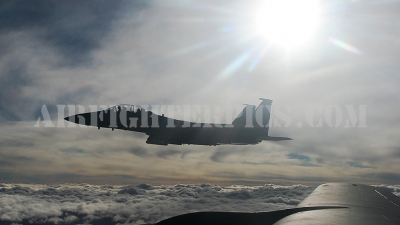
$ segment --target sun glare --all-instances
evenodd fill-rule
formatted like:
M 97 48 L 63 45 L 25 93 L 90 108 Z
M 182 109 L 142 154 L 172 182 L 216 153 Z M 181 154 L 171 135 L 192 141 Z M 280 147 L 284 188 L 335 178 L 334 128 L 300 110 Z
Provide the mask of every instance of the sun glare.
M 266 39 L 267 41 L 281 46 L 287 48 L 299 47 L 312 39 L 319 24 L 320 20 L 320 8 L 318 0 L 267 0 L 258 10 L 255 16 L 255 30 L 256 34 Z

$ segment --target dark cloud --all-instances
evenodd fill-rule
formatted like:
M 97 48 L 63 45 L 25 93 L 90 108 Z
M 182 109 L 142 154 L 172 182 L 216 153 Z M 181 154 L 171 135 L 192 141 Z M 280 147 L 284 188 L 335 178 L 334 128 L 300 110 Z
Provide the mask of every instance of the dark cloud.
M 8 155 L 7 158 L 8 159 L 0 158 L 0 168 L 3 167 L 14 167 L 21 163 L 24 164 L 30 164 L 35 163 L 36 160 L 32 157 L 30 157 L 19 155 L 11 155 L 13 156 Z M 2 155 L 1 153 L 0 155 Z
M 368 174 L 378 180 L 384 180 L 391 181 L 393 184 L 400 183 L 400 175 L 396 173 L 392 172 L 384 173 L 378 173 L 380 172 L 373 174 Z
M 21 62 L 15 61 L 6 65 L 5 64 L 5 68 L 1 69 L 0 80 L 0 123 L 2 119 L 9 121 L 17 121 L 21 119 L 18 115 L 12 111 L 19 109 L 16 106 L 15 108 L 16 102 L 20 101 L 21 96 L 23 88 L 33 84 L 33 79 L 30 75 L 30 71 L 27 71 L 26 66 Z
M 65 149 L 60 149 L 61 152 L 66 153 L 72 153 L 83 154 L 87 152 L 83 149 L 81 148 L 80 148 L 63 148 Z
M 108 174 L 92 175 L 88 175 L 69 173 L 53 173 L 49 174 L 43 173 L 18 173 L 10 170 L 14 172 L 0 172 L 0 179 L 10 182 L 19 183 L 17 182 L 34 183 L 43 183 L 47 182 L 56 183 L 64 183 L 73 181 L 77 183 L 97 183 L 102 180 L 105 183 L 112 183 L 127 184 L 142 181 L 138 177 L 130 175 L 122 174 L 114 174 L 110 175 Z M 37 165 L 37 160 L 30 160 L 26 162 L 22 161 L 19 162 L 21 163 Z M 14 169 L 17 162 L 16 162 L 12 164 L 7 163 L 3 166 L 9 166 Z M 9 167 L 6 168 L 10 171 Z
M 84 65 L 90 62 L 90 52 L 94 49 L 99 48 L 101 40 L 107 37 L 109 32 L 118 16 L 118 13 L 127 2 L 121 1 L 104 1 L 100 2 L 92 1 L 87 1 L 83 2 L 77 1 L 60 2 L 58 1 L 49 0 L 44 2 L 28 1 L 2 1 L 0 8 L 0 35 L 9 32 L 25 30 L 31 31 L 36 38 L 40 38 L 45 42 L 52 45 L 65 58 L 60 65 Z
M 303 155 L 295 153 L 291 153 L 286 156 L 290 159 L 297 159 L 301 161 L 308 162 L 312 161 L 311 160 L 311 158 L 305 155 Z
M 165 149 L 167 150 L 161 150 L 156 153 L 157 156 L 161 158 L 167 158 L 171 156 L 174 156 L 182 154 L 181 151 L 169 149 Z
M 375 168 L 377 167 L 367 166 L 363 165 L 357 162 L 353 162 L 355 161 L 351 162 L 348 162 L 349 165 L 353 167 L 360 168 Z
M 44 75 L 36 67 L 49 67 L 54 70 L 58 67 L 70 67 L 89 66 L 93 64 L 92 51 L 102 47 L 101 42 L 112 33 L 113 27 L 128 5 L 135 11 L 145 8 L 147 4 L 141 1 L 133 3 L 126 1 L 87 1 L 83 2 L 77 1 L 62 2 L 50 0 L 41 2 L 31 1 L 1 1 L 0 6 L 0 56 L 3 61 L 0 71 L 0 122 L 37 119 L 42 105 L 47 103 L 50 109 L 52 104 L 80 104 L 83 96 L 94 96 L 97 92 L 88 85 L 72 89 L 65 93 L 60 92 L 58 98 L 49 101 L 49 97 L 26 95 L 25 90 L 38 88 L 45 83 L 42 79 Z M 52 116 L 56 115 L 56 107 L 50 112 Z M 47 78 L 55 79 L 55 74 L 49 74 Z M 31 113 L 32 107 L 35 112 L 33 118 Z M 78 75 L 74 79 L 81 79 Z
M 124 194 L 135 195 L 139 194 L 138 190 L 133 186 L 129 186 L 127 187 L 126 187 L 122 189 L 119 192 L 118 190 L 118 194 Z
M 145 149 L 140 147 L 135 147 L 130 149 L 127 151 L 137 156 L 142 157 L 147 157 L 151 156 L 151 155 L 148 150 Z
M 193 150 L 187 149 L 183 151 L 182 152 L 181 157 L 179 158 L 184 159 L 186 159 L 184 158 L 192 153 L 195 153 L 195 151 Z
M 151 190 L 152 188 L 152 186 L 147 184 L 140 184 L 136 186 L 136 187 L 147 190 Z
M 4 140 L 0 141 L 0 147 L 4 148 L 8 147 L 25 148 L 31 148 L 36 146 L 36 144 L 35 143 L 30 141 L 31 140 L 23 140 L 11 139 L 7 139 L 9 140 Z
M 82 96 L 96 96 L 100 95 L 100 90 L 96 90 L 95 87 L 88 85 L 83 85 L 75 89 L 68 90 L 68 92 L 64 93 L 57 98 L 55 102 L 60 105 L 80 105 L 80 104 L 82 100 Z
M 249 154 L 250 149 L 249 151 L 248 147 L 233 148 L 229 148 L 221 147 L 222 148 L 217 148 L 210 157 L 211 160 L 215 162 L 224 163 L 228 162 L 230 160 L 226 159 L 230 156 L 239 156 L 244 159 L 247 154 Z
M 226 194 L 226 197 L 229 198 L 236 199 L 240 199 L 244 200 L 252 198 L 252 194 L 247 190 L 240 190 L 238 191 L 233 191 Z
M 296 153 L 291 153 L 287 155 L 288 159 L 296 159 L 300 161 L 301 162 L 300 165 L 302 166 L 306 166 L 311 167 L 316 166 L 318 166 L 312 163 L 311 162 L 311 158 L 309 156 Z
M 210 159 L 215 162 L 223 162 L 223 161 L 225 158 L 226 157 L 230 154 L 232 154 L 232 152 L 217 150 L 211 155 Z

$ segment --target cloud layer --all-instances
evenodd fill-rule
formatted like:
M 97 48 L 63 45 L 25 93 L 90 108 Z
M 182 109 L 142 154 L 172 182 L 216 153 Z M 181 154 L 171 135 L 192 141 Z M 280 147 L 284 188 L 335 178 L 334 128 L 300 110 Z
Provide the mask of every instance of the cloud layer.
M 313 187 L 300 185 L 284 186 L 269 184 L 262 186 L 220 186 L 207 184 L 195 185 L 153 186 L 146 184 L 123 186 L 104 185 L 100 186 L 92 185 L 32 185 L 2 184 L 0 190 L 0 222 L 5 223 L 42 224 L 67 224 L 107 222 L 111 224 L 134 224 L 153 223 L 166 218 L 184 213 L 199 211 L 244 211 L 248 212 L 263 211 L 294 207 L 312 191 Z
M 283 186 L 271 184 L 267 184 L 260 186 L 246 186 L 240 185 L 222 186 L 206 184 L 189 185 L 155 186 L 144 184 L 124 186 L 76 184 L 48 185 L 1 184 L 0 191 L 0 223 L 5 224 L 69 224 L 86 223 L 95 224 L 99 223 L 118 224 L 136 224 L 153 223 L 169 217 L 185 213 L 200 211 L 236 211 L 251 212 L 268 211 L 294 207 L 302 201 L 315 187 L 301 185 Z M 385 187 L 400 197 L 400 185 L 379 185 Z

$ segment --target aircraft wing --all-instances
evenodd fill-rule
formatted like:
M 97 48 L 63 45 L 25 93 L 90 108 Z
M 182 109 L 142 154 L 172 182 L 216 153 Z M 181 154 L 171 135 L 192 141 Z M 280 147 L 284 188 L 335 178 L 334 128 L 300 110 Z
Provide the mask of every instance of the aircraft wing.
M 356 184 L 334 183 L 320 185 L 312 193 L 295 208 L 266 212 L 247 213 L 239 212 L 201 212 L 191 213 L 173 217 L 156 223 L 156 225 L 306 225 L 339 224 L 343 225 L 354 224 L 372 225 L 379 224 L 387 225 L 400 224 L 400 198 L 394 195 L 385 189 L 366 185 Z

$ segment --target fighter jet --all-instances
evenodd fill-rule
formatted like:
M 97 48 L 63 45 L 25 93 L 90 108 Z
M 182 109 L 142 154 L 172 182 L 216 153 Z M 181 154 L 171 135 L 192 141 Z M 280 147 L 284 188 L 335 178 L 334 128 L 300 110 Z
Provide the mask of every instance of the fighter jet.
M 268 136 L 270 116 L 272 100 L 260 98 L 263 102 L 257 107 L 248 104 L 231 124 L 196 123 L 165 117 L 163 113 L 161 116 L 136 106 L 123 104 L 112 107 L 105 110 L 74 115 L 64 118 L 68 121 L 89 126 L 94 126 L 98 128 L 107 128 L 132 131 L 144 133 L 148 136 L 146 143 L 151 144 L 168 146 L 168 144 L 181 145 L 185 144 L 192 145 L 202 145 L 213 146 L 225 144 L 242 145 L 254 145 L 266 140 L 273 141 L 292 140 L 291 138 L 283 137 L 274 137 Z

